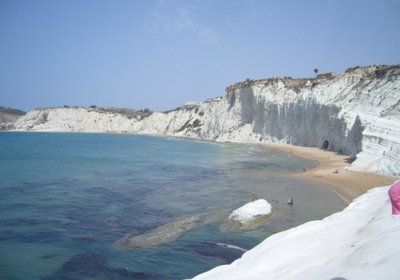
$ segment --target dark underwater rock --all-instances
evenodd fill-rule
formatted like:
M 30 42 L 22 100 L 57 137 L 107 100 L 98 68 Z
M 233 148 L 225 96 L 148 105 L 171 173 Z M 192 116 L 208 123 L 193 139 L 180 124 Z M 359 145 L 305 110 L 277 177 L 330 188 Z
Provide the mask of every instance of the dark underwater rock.
M 166 275 L 155 273 L 134 272 L 126 269 L 112 269 L 107 266 L 108 261 L 106 257 L 98 253 L 94 252 L 89 253 L 84 253 L 76 255 L 72 257 L 68 261 L 63 264 L 62 269 L 63 272 L 57 274 L 58 279 L 82 279 L 82 277 L 88 278 L 115 279 L 119 279 L 123 280 L 127 279 L 150 280 L 161 280 L 172 279 Z M 46 279 L 54 279 L 50 277 Z
M 71 259 L 63 264 L 62 269 L 69 272 L 75 272 L 86 276 L 95 277 L 102 275 L 107 269 L 106 267 L 107 263 L 107 258 L 100 254 L 93 252 L 89 253 L 85 253 L 76 255 L 70 258 Z

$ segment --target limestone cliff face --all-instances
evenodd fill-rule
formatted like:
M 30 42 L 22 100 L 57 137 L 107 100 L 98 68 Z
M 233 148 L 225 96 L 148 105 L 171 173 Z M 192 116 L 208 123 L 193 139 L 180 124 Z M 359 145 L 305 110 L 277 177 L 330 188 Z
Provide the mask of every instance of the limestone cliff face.
M 400 155 L 400 67 L 379 68 L 358 68 L 350 69 L 338 77 L 327 79 L 294 80 L 290 79 L 271 79 L 238 83 L 226 89 L 225 95 L 222 99 L 202 103 L 199 107 L 156 113 L 140 121 L 130 120 L 121 116 L 107 116 L 95 115 L 90 112 L 74 112 L 74 118 L 69 110 L 57 109 L 52 111 L 34 110 L 19 120 L 16 126 L 19 130 L 102 132 L 125 132 L 181 136 L 226 142 L 276 143 L 325 148 L 332 151 L 342 152 L 356 158 L 349 169 L 373 172 L 395 176 L 400 176 L 400 164 L 397 159 Z
M 400 153 L 400 77 L 398 69 L 380 76 L 371 74 L 377 71 L 370 68 L 354 68 L 339 76 L 332 79 L 304 80 L 280 79 L 271 79 L 260 81 L 239 83 L 227 88 L 224 98 L 220 101 L 206 102 L 196 109 L 175 111 L 167 114 L 159 113 L 139 123 L 136 132 L 143 133 L 169 134 L 178 136 L 197 137 L 210 140 L 220 141 L 266 143 L 276 143 L 325 148 L 332 151 L 342 152 L 356 159 L 349 169 L 353 170 L 373 172 L 395 176 L 400 176 L 400 164 L 398 160 Z M 190 127 L 180 130 L 186 122 L 193 123 L 196 119 L 200 119 L 201 127 Z
M 88 108 L 50 108 L 48 109 L 36 109 L 19 119 L 14 125 L 16 130 L 31 131 L 73 132 L 132 132 L 133 123 L 137 120 L 129 120 L 126 116 L 119 114 L 97 112 Z

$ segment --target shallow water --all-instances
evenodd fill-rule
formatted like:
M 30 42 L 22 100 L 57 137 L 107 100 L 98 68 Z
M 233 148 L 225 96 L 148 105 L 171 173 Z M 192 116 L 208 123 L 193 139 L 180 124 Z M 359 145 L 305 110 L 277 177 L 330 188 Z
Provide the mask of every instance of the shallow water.
M 224 244 L 250 249 L 272 234 L 298 225 L 311 220 L 320 219 L 343 209 L 345 205 L 328 187 L 291 178 L 286 175 L 315 167 L 314 161 L 300 159 L 270 148 L 256 145 L 223 144 L 176 138 L 117 134 L 19 133 L 15 132 L 1 132 L 0 137 L 0 261 L 1 279 L 179 279 L 190 278 L 218 265 L 229 263 L 244 251 Z M 185 232 L 177 241 L 154 248 L 118 250 L 111 244 L 125 235 L 133 236 L 145 233 L 158 226 L 185 215 L 218 209 L 235 209 L 250 201 L 253 191 L 268 201 L 279 200 L 280 206 L 274 209 L 272 216 L 255 229 L 244 232 L 221 233 L 215 224 L 209 225 Z M 284 203 L 292 196 L 296 202 L 292 208 Z

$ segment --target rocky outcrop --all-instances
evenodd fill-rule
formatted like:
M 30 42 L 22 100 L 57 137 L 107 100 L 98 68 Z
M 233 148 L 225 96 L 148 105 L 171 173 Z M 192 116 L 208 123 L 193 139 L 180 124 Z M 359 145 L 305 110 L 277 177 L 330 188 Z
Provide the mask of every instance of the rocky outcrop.
M 267 201 L 263 199 L 260 199 L 253 202 L 250 202 L 239 208 L 233 211 L 228 218 L 231 220 L 240 224 L 250 224 L 263 217 L 265 217 L 271 214 L 271 206 Z
M 221 210 L 217 210 L 194 214 L 185 216 L 169 222 L 154 229 L 148 233 L 132 237 L 128 235 L 116 241 L 114 245 L 117 249 L 120 244 L 128 248 L 144 248 L 153 247 L 168 243 L 176 240 L 186 231 L 194 229 L 208 224 L 225 220 L 229 212 L 226 208 Z
M 112 132 L 125 132 L 182 136 L 224 142 L 274 143 L 324 148 L 328 150 L 345 153 L 356 159 L 348 169 L 371 172 L 400 177 L 400 164 L 397 159 L 400 155 L 400 65 L 388 67 L 357 67 L 348 69 L 345 73 L 332 78 L 306 79 L 276 78 L 238 83 L 227 88 L 223 98 L 202 103 L 200 106 L 191 106 L 167 112 L 157 112 L 139 121 L 116 115 L 106 115 L 77 109 L 70 111 L 63 109 L 52 110 L 46 109 L 32 111 L 16 123 L 17 130 L 50 131 Z

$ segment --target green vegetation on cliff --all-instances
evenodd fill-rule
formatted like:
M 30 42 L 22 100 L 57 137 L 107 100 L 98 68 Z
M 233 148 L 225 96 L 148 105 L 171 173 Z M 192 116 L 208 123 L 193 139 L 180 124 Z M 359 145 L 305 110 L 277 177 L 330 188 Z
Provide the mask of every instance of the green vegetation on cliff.
M 0 113 L 4 113 L 13 115 L 22 116 L 26 114 L 26 112 L 16 109 L 5 107 L 0 106 Z

